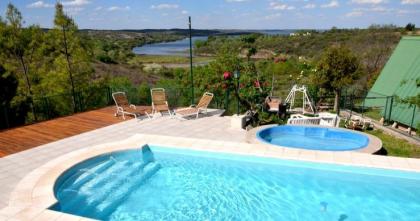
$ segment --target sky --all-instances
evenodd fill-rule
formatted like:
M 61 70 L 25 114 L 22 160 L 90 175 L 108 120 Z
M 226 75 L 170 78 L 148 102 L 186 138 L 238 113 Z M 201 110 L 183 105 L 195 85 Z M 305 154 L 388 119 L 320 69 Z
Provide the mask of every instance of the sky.
M 202 29 L 326 29 L 334 26 L 340 28 L 365 28 L 372 24 L 392 24 L 403 26 L 410 22 L 420 26 L 420 0 L 171 0 L 62 0 L 65 10 L 76 22 L 80 28 L 103 29 L 135 29 L 158 28 L 188 28 L 188 16 L 192 17 L 193 28 Z M 0 16 L 4 17 L 7 4 L 12 2 L 22 13 L 26 25 L 37 24 L 45 28 L 52 27 L 54 12 L 54 5 L 57 0 L 0 0 Z

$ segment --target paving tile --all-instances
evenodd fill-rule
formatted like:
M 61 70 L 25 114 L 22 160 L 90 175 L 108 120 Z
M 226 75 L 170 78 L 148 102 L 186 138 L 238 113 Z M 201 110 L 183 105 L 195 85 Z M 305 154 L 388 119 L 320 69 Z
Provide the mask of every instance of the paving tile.
M 40 221 L 55 220 L 59 218 L 62 214 L 62 213 L 50 210 L 47 209 L 42 212 L 33 219 L 33 221 Z
M 23 177 L 36 168 L 47 162 L 46 168 L 53 168 L 55 159 L 69 152 L 75 158 L 77 151 L 87 147 L 90 151 L 104 150 L 111 151 L 118 150 L 123 147 L 128 148 L 138 147 L 146 143 L 159 143 L 165 146 L 175 146 L 179 148 L 195 148 L 199 150 L 257 155 L 261 156 L 327 162 L 335 162 L 370 166 L 401 167 L 407 167 L 420 170 L 420 160 L 405 160 L 390 158 L 376 158 L 368 154 L 338 153 L 303 151 L 291 148 L 283 148 L 265 144 L 239 144 L 234 142 L 244 142 L 247 136 L 244 130 L 230 128 L 230 117 L 205 117 L 195 120 L 180 121 L 163 117 L 158 119 L 140 121 L 130 120 L 51 143 L 0 159 L 0 204 L 0 208 L 5 207 L 9 200 L 10 194 Z M 81 217 L 59 214 L 45 210 L 38 212 L 36 220 L 65 220 L 81 220 Z M 49 200 L 48 196 L 43 196 L 52 190 L 51 189 L 39 187 L 36 200 L 40 202 Z M 14 218 L 25 218 L 37 211 L 28 211 L 13 211 L 16 213 L 20 212 L 20 216 Z M 71 166 L 74 161 L 54 169 L 58 173 L 66 166 Z M 129 138 L 122 144 L 114 143 Z M 90 153 L 85 152 L 84 157 L 90 157 Z M 113 142 L 106 146 L 96 145 Z M 26 182 L 37 179 L 36 175 Z M 6 215 L 0 212 L 0 219 Z M 41 185 L 47 184 L 40 182 Z

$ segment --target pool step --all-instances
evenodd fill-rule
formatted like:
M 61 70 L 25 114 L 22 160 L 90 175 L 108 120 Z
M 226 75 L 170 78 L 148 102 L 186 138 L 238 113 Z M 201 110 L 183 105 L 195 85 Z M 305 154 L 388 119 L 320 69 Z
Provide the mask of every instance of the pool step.
M 161 167 L 160 163 L 152 162 L 144 166 L 143 173 L 134 173 L 129 176 L 131 181 L 123 183 L 123 185 L 119 186 L 116 190 L 106 197 L 100 204 L 96 206 L 96 210 L 101 214 L 100 218 L 105 219 L 113 212 L 114 212 L 113 208 L 115 208 L 126 200 L 134 190 L 145 183 L 151 177 L 158 172 Z
M 66 179 L 60 186 L 66 186 L 67 183 L 71 183 L 72 189 L 76 189 L 94 178 L 96 176 L 92 176 L 92 174 L 98 174 L 103 172 L 110 168 L 110 167 L 114 165 L 114 161 L 107 160 L 98 164 L 91 168 L 84 170 L 85 169 L 80 169 L 75 173 Z
M 60 200 L 64 198 L 69 198 L 64 200 L 68 202 L 62 207 L 62 211 L 71 211 L 76 210 L 78 204 L 84 204 L 88 203 L 88 199 L 97 194 L 95 191 L 97 187 L 107 182 L 109 178 L 108 175 L 114 173 L 119 173 L 119 171 L 133 163 L 127 161 L 122 161 L 116 162 L 111 160 L 110 166 L 97 175 L 92 176 L 90 173 L 87 177 L 83 182 L 79 182 L 76 186 L 72 186 L 71 192 L 67 192 L 72 195 L 66 196 L 60 195 L 58 196 Z M 84 201 L 86 202 L 79 202 Z
M 79 205 L 83 205 L 83 209 L 78 208 L 78 215 L 92 214 L 92 210 L 96 211 L 98 205 L 102 203 L 107 199 L 118 191 L 122 186 L 126 186 L 128 182 L 127 181 L 135 176 L 135 174 L 140 174 L 140 175 L 144 174 L 142 170 L 150 164 L 155 164 L 154 162 L 146 164 L 142 162 L 138 162 L 133 164 L 132 168 L 120 171 L 117 176 L 112 179 L 112 182 L 105 183 L 101 186 L 93 189 L 90 191 L 100 190 L 99 192 L 97 191 L 93 194 L 82 199 L 82 202 L 79 202 Z M 65 204 L 67 208 L 71 209 L 71 206 L 67 207 L 68 203 Z

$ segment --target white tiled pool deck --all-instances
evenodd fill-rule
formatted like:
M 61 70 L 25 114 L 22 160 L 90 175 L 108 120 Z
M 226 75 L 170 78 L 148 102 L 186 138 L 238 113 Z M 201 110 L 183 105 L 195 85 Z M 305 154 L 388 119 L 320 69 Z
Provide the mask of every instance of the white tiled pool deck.
M 379 156 L 354 152 L 342 152 L 314 151 L 275 147 L 267 144 L 254 144 L 246 143 L 246 131 L 230 128 L 230 117 L 204 117 L 196 120 L 182 121 L 165 118 L 141 121 L 133 120 L 128 121 L 61 140 L 0 159 L 0 213 L 0 220 L 88 220 L 88 219 L 48 210 L 46 208 L 52 205 L 55 201 L 53 193 L 53 186 L 56 179 L 61 173 L 74 164 L 99 154 L 112 151 L 140 147 L 145 144 L 163 145 L 176 148 L 184 148 L 280 158 L 372 167 L 389 168 L 420 172 L 420 160 L 403 158 Z

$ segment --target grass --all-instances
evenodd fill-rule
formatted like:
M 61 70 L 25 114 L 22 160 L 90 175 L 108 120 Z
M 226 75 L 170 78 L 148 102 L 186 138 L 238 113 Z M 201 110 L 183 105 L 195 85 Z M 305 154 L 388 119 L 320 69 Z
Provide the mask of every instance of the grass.
M 375 120 L 379 121 L 382 117 L 381 112 L 382 111 L 377 109 L 374 109 L 367 111 L 363 113 L 363 115 Z
M 382 140 L 383 144 L 383 147 L 386 151 L 389 156 L 407 157 L 414 158 L 420 158 L 420 146 L 410 143 L 407 141 L 403 139 L 397 138 L 391 135 L 387 134 L 380 130 L 373 130 L 369 131 L 365 131 L 365 132 L 375 136 Z
M 136 64 L 145 63 L 149 63 L 168 64 L 188 64 L 189 62 L 189 57 L 177 56 L 161 55 L 163 56 L 157 55 L 138 55 L 140 56 L 136 56 L 132 59 L 131 59 L 130 63 L 138 63 Z M 194 57 L 192 62 L 208 62 L 214 59 L 211 57 Z

